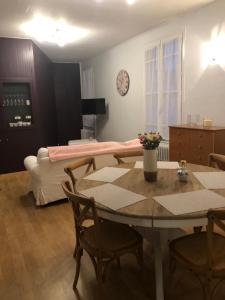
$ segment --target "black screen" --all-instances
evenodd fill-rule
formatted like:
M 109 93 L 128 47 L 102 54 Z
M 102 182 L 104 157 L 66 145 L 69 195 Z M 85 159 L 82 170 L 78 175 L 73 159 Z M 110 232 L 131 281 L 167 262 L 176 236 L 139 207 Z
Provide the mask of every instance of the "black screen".
M 82 108 L 82 115 L 86 115 L 93 114 L 95 115 L 100 114 L 104 114 L 106 113 L 105 100 L 104 98 L 96 98 L 94 99 L 83 99 L 81 100 Z

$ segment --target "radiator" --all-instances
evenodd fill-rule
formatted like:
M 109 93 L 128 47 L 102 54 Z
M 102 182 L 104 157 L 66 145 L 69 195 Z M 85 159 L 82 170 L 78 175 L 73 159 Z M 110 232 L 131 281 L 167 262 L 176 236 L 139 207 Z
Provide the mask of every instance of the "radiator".
M 94 130 L 85 129 L 81 129 L 81 138 L 83 139 L 87 139 L 95 137 L 94 136 Z
M 167 141 L 162 141 L 159 146 L 158 149 L 158 160 L 161 161 L 168 161 L 169 159 L 169 142 Z

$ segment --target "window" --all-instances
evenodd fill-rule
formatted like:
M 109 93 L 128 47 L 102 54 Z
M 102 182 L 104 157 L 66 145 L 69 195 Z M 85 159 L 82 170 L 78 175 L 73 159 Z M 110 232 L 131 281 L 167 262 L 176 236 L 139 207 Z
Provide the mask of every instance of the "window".
M 180 123 L 181 119 L 181 50 L 182 40 L 179 36 L 172 39 L 161 41 L 147 48 L 145 52 L 145 75 L 146 79 L 145 84 L 146 110 L 146 131 L 159 131 L 163 137 L 168 140 L 169 134 L 168 126 Z
M 82 98 L 85 99 L 94 98 L 94 72 L 92 68 L 89 68 L 82 70 L 82 79 L 81 83 L 82 83 L 81 87 L 82 93 Z M 86 129 L 91 130 L 95 130 L 95 116 L 93 115 L 83 115 L 83 128 Z

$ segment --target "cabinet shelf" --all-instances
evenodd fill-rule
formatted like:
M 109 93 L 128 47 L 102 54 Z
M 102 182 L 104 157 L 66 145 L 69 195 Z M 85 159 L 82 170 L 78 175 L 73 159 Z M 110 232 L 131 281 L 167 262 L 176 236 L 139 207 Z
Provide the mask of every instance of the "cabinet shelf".
M 2 82 L 2 101 L 1 105 L 3 114 L 4 124 L 6 128 L 11 128 L 15 127 L 17 128 L 26 127 L 30 127 L 32 124 L 32 103 L 31 98 L 30 83 L 21 83 L 17 82 L 15 83 Z
M 30 130 L 36 129 L 36 125 L 35 127 L 33 124 L 29 126 L 24 126 L 10 127 L 8 129 L 9 132 L 14 131 Z

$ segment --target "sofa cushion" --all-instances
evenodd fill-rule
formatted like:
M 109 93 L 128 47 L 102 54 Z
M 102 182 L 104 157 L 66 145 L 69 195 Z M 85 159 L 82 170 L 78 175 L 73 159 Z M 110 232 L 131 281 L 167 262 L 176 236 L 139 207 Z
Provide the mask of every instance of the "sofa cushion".
M 44 147 L 40 148 L 38 151 L 37 158 L 38 161 L 41 159 L 49 156 L 49 153 L 47 148 L 42 148 Z
M 130 141 L 124 142 L 105 142 L 89 144 L 73 145 L 68 146 L 64 146 L 48 147 L 49 153 L 49 157 L 50 161 L 55 162 L 53 161 L 63 160 L 71 158 L 79 158 L 89 156 L 101 155 L 108 154 L 112 154 L 115 152 L 120 152 L 127 151 L 138 150 L 142 149 L 142 145 L 140 144 L 139 139 L 135 139 Z

